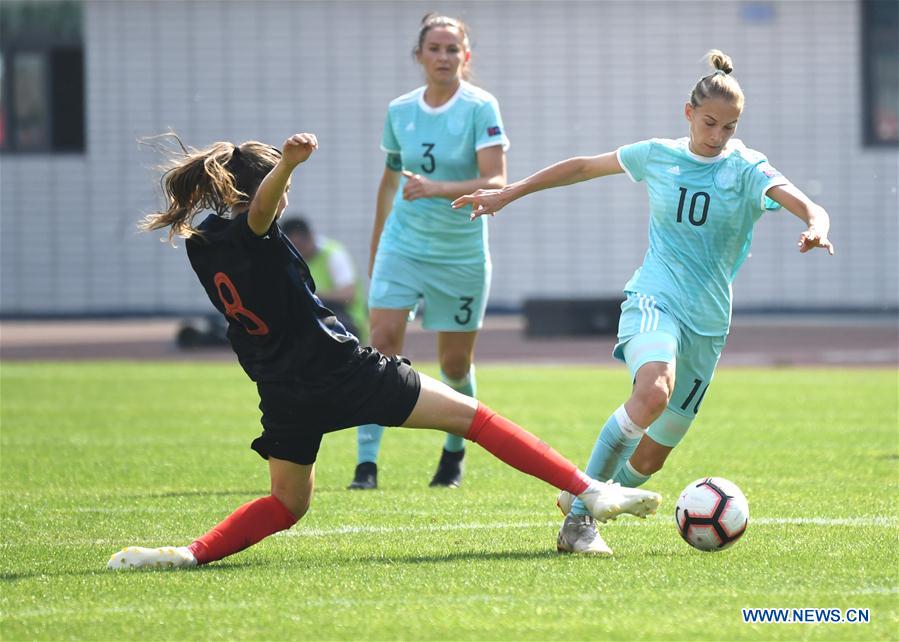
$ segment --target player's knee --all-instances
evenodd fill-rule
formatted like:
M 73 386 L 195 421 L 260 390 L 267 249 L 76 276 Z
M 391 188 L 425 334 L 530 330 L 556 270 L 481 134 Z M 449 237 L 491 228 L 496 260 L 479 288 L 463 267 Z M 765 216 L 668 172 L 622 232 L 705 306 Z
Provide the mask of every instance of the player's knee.
M 648 414 L 654 417 L 660 416 L 667 406 L 670 398 L 670 389 L 666 380 L 660 379 L 647 386 L 641 388 L 638 392 L 638 399 Z
M 273 483 L 271 491 L 272 495 L 276 498 L 296 517 L 298 521 L 305 515 L 309 508 L 311 503 L 311 493 L 302 491 L 301 489 L 284 484 Z

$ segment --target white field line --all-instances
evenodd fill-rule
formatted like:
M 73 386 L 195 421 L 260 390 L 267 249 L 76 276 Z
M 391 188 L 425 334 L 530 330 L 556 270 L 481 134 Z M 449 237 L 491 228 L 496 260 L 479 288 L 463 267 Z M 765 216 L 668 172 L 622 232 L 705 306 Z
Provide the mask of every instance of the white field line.
M 899 518 L 883 516 L 867 517 L 825 518 L 822 517 L 800 518 L 760 518 L 756 519 L 750 518 L 750 524 L 773 525 L 810 525 L 833 526 L 872 526 L 889 527 L 899 525 Z
M 302 537 L 321 537 L 350 534 L 381 534 L 397 532 L 440 532 L 466 530 L 528 528 L 558 526 L 562 517 L 558 520 L 539 522 L 478 523 L 458 524 L 391 526 L 347 526 L 324 529 L 293 529 L 276 534 L 281 536 Z M 890 517 L 876 517 L 826 518 L 750 518 L 750 525 L 804 525 L 827 526 L 865 526 L 888 527 L 899 526 L 899 519 Z M 651 526 L 668 525 L 669 521 L 657 519 L 636 520 L 626 519 L 614 522 L 614 526 Z
M 557 521 L 533 522 L 516 521 L 517 522 L 458 523 L 435 525 L 431 524 L 400 526 L 346 526 L 328 529 L 305 529 L 300 526 L 287 533 L 293 536 L 320 536 L 347 533 L 382 533 L 416 531 L 444 531 L 532 527 L 551 525 L 557 525 Z M 750 518 L 750 525 L 809 525 L 832 526 L 881 526 L 886 527 L 899 525 L 899 517 L 883 516 L 858 516 L 841 518 L 821 517 L 766 517 Z M 171 508 L 163 508 L 156 506 L 123 506 L 121 507 L 79 507 L 46 509 L 46 512 L 63 514 L 74 513 L 92 513 L 109 514 L 132 513 L 163 513 L 182 514 L 208 512 L 208 507 L 199 506 Z M 614 525 L 644 526 L 658 523 L 659 516 L 645 520 L 633 520 L 626 516 L 622 521 L 614 521 Z M 245 493 L 233 493 L 239 495 Z
M 497 530 L 558 527 L 562 516 L 555 520 L 446 524 L 418 524 L 395 526 L 378 526 L 350 525 L 328 528 L 305 528 L 301 525 L 289 530 L 276 533 L 273 537 L 326 537 L 356 535 L 372 535 L 398 533 L 434 533 L 460 531 Z M 894 528 L 899 527 L 899 518 L 884 516 L 827 518 L 823 517 L 791 518 L 763 517 L 750 519 L 750 526 L 793 525 L 802 525 L 826 527 L 861 527 Z M 43 542 L 45 546 L 62 546 L 105 545 L 111 546 L 142 545 L 139 543 L 105 539 L 78 539 L 65 538 L 52 542 Z M 657 518 L 642 520 L 625 518 L 614 522 L 609 527 L 670 527 L 670 520 Z M 14 549 L 19 545 L 7 541 L 0 543 L 0 549 Z M 151 544 L 157 541 L 158 535 L 141 539 Z M 182 536 L 172 538 L 180 540 L 190 538 Z M 32 539 L 28 545 L 36 543 Z

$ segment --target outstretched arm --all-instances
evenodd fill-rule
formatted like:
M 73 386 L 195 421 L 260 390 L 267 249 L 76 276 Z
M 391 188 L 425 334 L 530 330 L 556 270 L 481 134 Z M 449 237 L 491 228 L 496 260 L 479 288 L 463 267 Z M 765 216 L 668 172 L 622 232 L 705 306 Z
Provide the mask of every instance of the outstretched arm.
M 474 207 L 471 215 L 473 219 L 486 214 L 494 214 L 513 201 L 528 194 L 550 188 L 568 185 L 604 176 L 620 173 L 624 172 L 614 151 L 600 155 L 591 157 L 575 157 L 562 161 L 543 169 L 528 177 L 499 189 L 481 189 L 458 198 L 451 204 L 455 208 L 470 204 Z
M 286 189 L 293 171 L 297 165 L 305 161 L 318 147 L 317 139 L 313 133 L 298 133 L 288 138 L 284 143 L 282 149 L 282 156 L 278 163 L 265 177 L 260 184 L 250 205 L 248 217 L 248 225 L 254 233 L 261 236 L 269 230 L 277 212 L 278 205 Z
M 773 187 L 767 191 L 766 195 L 806 223 L 808 227 L 800 236 L 798 243 L 799 251 L 804 253 L 816 247 L 826 248 L 830 255 L 834 255 L 834 248 L 828 237 L 830 224 L 828 214 L 823 208 L 812 201 L 802 192 L 790 183 Z

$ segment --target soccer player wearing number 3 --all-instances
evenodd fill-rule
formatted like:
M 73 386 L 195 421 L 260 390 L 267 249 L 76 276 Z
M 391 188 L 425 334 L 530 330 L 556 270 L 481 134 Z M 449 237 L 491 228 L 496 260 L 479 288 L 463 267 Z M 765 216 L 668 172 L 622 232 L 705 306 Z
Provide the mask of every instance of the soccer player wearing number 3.
M 112 569 L 151 567 L 192 567 L 226 557 L 296 523 L 308 511 L 313 493 L 315 462 L 323 434 L 369 422 L 410 427 L 432 427 L 477 443 L 506 463 L 582 498 L 596 519 L 607 520 L 625 512 L 644 517 L 657 509 L 660 495 L 592 480 L 538 438 L 465 395 L 412 369 L 409 362 L 361 345 L 319 301 L 307 264 L 275 223 L 285 209 L 292 172 L 318 148 L 316 136 L 306 133 L 288 137 L 281 151 L 260 143 L 217 143 L 203 150 L 182 150 L 162 179 L 169 207 L 145 219 L 143 229 L 169 229 L 169 237 L 185 236 L 189 261 L 213 305 L 227 318 L 229 341 L 247 375 L 256 383 L 262 414 L 263 433 L 250 446 L 270 463 L 271 494 L 246 503 L 189 546 L 153 548 L 129 547 L 113 555 L 107 566 Z M 214 211 L 195 229 L 192 220 L 204 208 Z
M 471 223 L 468 210 L 455 212 L 450 201 L 477 188 L 500 187 L 506 184 L 505 150 L 508 146 L 496 98 L 466 81 L 470 60 L 468 29 L 461 21 L 429 13 L 423 18 L 414 54 L 426 74 L 427 84 L 390 102 L 380 147 L 388 156 L 378 193 L 371 245 L 369 302 L 372 346 L 384 354 L 394 356 L 402 351 L 409 313 L 424 301 L 423 327 L 437 332 L 438 357 L 443 381 L 458 391 L 474 398 L 476 389 L 473 359 L 476 337 L 483 320 L 491 278 L 486 219 Z M 350 489 L 377 488 L 377 458 L 384 427 L 372 424 L 358 427 L 357 465 Z M 461 481 L 464 440 L 449 434 L 430 486 L 457 487 Z
M 729 329 L 731 313 L 731 283 L 749 251 L 754 226 L 765 211 L 784 207 L 807 224 L 798 241 L 800 253 L 820 246 L 833 254 L 827 213 L 784 178 L 762 155 L 732 138 L 744 103 L 742 90 L 732 75 L 732 59 L 715 49 L 707 54 L 714 71 L 698 80 L 684 109 L 690 136 L 676 140 L 654 139 L 620 147 L 616 152 L 565 160 L 499 190 L 482 190 L 455 200 L 453 207 L 474 207 L 472 217 L 493 214 L 516 199 L 532 192 L 624 172 L 635 181 L 646 181 L 650 201 L 649 246 L 642 265 L 624 287 L 627 297 L 622 306 L 615 357 L 626 362 L 634 383 L 631 397 L 611 415 L 602 428 L 585 471 L 592 477 L 636 488 L 661 468 L 673 448 L 681 441 L 697 413 L 711 381 Z M 582 503 L 563 493 L 558 500 L 566 518 L 558 537 L 558 549 L 575 552 L 609 554 L 610 548 L 603 542 Z

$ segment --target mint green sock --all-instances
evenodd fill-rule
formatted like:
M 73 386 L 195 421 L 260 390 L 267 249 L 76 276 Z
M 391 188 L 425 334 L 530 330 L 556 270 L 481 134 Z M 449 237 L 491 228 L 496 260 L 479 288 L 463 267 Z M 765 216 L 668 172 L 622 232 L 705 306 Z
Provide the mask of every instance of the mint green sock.
M 633 488 L 639 487 L 651 478 L 651 475 L 644 475 L 635 470 L 628 461 L 621 467 L 614 477 L 614 481 L 619 483 L 623 486 Z
M 635 450 L 645 430 L 633 422 L 622 405 L 609 417 L 600 432 L 584 472 L 592 478 L 601 481 L 613 479 Z M 574 515 L 584 515 L 588 514 L 587 508 L 579 498 L 574 500 L 571 511 Z
M 467 375 L 460 379 L 451 379 L 441 370 L 440 375 L 442 381 L 455 390 L 467 396 L 476 397 L 476 382 L 474 365 L 472 365 Z M 450 452 L 459 452 L 465 449 L 464 438 L 455 435 L 447 434 L 444 445 L 444 449 Z
M 368 424 L 357 427 L 357 463 L 359 464 L 367 462 L 376 463 L 384 430 L 384 427 L 376 424 Z

